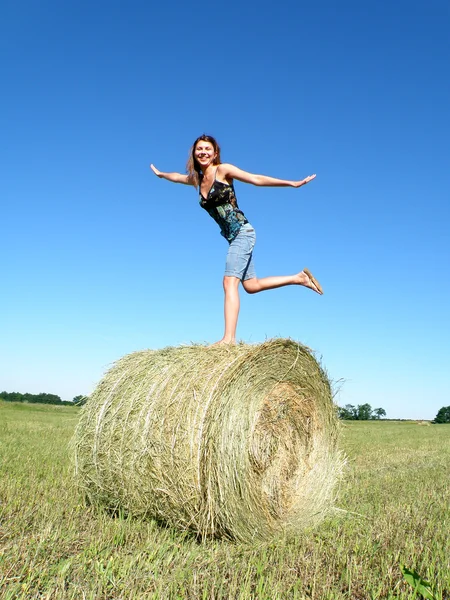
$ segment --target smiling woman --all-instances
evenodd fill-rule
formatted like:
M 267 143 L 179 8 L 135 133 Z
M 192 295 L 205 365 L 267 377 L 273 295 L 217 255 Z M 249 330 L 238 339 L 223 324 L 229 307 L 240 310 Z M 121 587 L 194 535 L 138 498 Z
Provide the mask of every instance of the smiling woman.
M 222 235 L 227 240 L 229 245 L 223 282 L 225 297 L 224 313 L 225 319 L 225 329 L 223 338 L 217 344 L 234 344 L 236 340 L 236 331 L 240 305 L 239 294 L 239 283 L 241 282 L 246 292 L 252 294 L 267 290 L 290 285 L 298 285 L 306 287 L 321 295 L 323 291 L 321 286 L 308 269 L 292 275 L 257 278 L 253 260 L 253 251 L 256 239 L 255 231 L 238 205 L 233 184 L 234 179 L 257 186 L 300 187 L 308 183 L 315 178 L 315 174 L 300 180 L 284 180 L 263 175 L 252 174 L 228 163 L 221 163 L 220 148 L 213 136 L 203 135 L 196 139 L 191 149 L 187 166 L 187 174 L 172 172 L 161 172 L 151 163 L 150 168 L 159 177 L 175 183 L 180 183 L 198 188 L 199 194 L 199 203 L 218 224 Z

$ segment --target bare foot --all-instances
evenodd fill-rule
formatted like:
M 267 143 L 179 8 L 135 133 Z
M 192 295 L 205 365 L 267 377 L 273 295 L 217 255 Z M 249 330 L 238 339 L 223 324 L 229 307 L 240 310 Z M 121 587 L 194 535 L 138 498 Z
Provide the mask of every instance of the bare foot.
M 322 296 L 323 292 L 321 285 L 308 269 L 304 267 L 304 270 L 298 274 L 299 280 L 300 285 L 302 285 L 314 291 Z
M 213 346 L 231 345 L 235 345 L 236 344 L 236 340 L 234 339 L 229 340 L 225 338 L 222 339 L 210 345 Z

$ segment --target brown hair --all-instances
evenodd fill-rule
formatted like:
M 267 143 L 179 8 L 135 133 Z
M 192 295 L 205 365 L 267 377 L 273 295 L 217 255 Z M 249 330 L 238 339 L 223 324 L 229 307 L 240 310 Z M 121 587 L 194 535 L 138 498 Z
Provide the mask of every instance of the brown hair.
M 218 143 L 214 137 L 207 135 L 203 134 L 196 139 L 193 144 L 191 148 L 189 153 L 189 157 L 186 165 L 186 169 L 190 183 L 198 187 L 200 178 L 201 168 L 196 159 L 195 158 L 195 150 L 197 143 L 201 141 L 205 141 L 211 143 L 214 149 L 216 156 L 215 156 L 213 164 L 221 164 L 220 147 Z

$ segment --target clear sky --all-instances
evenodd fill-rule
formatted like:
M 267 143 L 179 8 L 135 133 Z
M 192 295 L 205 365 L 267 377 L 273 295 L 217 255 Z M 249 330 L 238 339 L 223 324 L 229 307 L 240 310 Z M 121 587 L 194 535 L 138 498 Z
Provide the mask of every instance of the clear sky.
M 1 96 L 0 193 L 1 208 L 0 390 L 56 393 L 66 400 L 91 392 L 111 362 L 134 350 L 219 340 L 223 332 L 223 271 L 227 245 L 213 220 L 199 207 L 196 190 L 155 178 L 147 166 L 152 162 L 163 171 L 184 171 L 189 147 L 198 135 L 208 132 L 220 141 L 223 160 L 253 172 L 297 180 L 315 172 L 318 178 L 304 188 L 260 188 L 236 182 L 237 200 L 258 234 L 254 256 L 258 276 L 294 273 L 307 265 L 325 288 L 323 297 L 294 286 L 247 297 L 243 292 L 238 338 L 254 343 L 276 336 L 292 337 L 315 349 L 333 380 L 343 380 L 337 402 L 384 407 L 389 418 L 433 418 L 440 407 L 450 405 L 450 141 L 450 5 L 448 0 L 372 2 L 322 0 L 312 3 L 259 1 L 216 3 L 125 1 L 4 1 L 0 9 Z

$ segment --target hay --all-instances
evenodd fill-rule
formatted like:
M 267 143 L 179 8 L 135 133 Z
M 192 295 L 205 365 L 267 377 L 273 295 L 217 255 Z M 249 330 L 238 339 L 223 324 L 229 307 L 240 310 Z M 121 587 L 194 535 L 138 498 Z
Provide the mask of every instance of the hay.
M 328 378 L 308 349 L 289 339 L 276 339 L 259 345 L 247 345 L 208 347 L 197 345 L 137 352 L 123 357 L 107 373 L 84 407 L 74 438 L 77 481 L 91 503 L 114 510 L 119 509 L 137 516 L 148 516 L 180 528 L 193 530 L 201 536 L 224 536 L 242 541 L 271 539 L 279 535 L 292 535 L 322 520 L 330 507 L 343 460 L 337 448 L 338 424 Z

